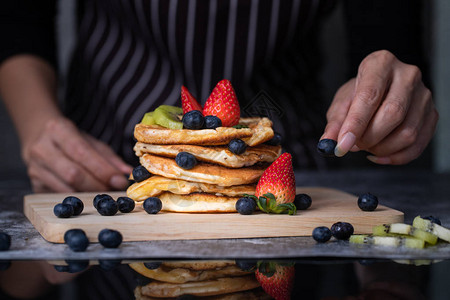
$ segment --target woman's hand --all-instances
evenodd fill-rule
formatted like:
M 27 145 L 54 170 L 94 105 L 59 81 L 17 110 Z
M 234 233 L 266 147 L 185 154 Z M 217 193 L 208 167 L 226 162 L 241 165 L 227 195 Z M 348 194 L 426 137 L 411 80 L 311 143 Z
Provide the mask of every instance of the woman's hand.
M 87 134 L 80 132 L 72 122 L 62 117 L 47 121 L 44 128 L 39 137 L 23 147 L 23 157 L 27 165 L 34 192 L 65 192 L 88 191 L 104 191 L 114 189 L 125 189 L 128 183 L 126 176 L 133 170 L 115 154 L 109 146 Z
M 360 64 L 357 77 L 349 81 L 340 88 L 336 94 L 327 114 L 328 123 L 322 138 L 337 140 L 335 155 L 340 157 L 351 151 L 365 150 L 372 154 L 367 157 L 371 161 L 380 164 L 405 164 L 417 158 L 427 146 L 434 134 L 438 118 L 438 113 L 433 103 L 431 93 L 422 81 L 420 70 L 415 66 L 402 63 L 390 52 L 383 50 L 368 55 Z

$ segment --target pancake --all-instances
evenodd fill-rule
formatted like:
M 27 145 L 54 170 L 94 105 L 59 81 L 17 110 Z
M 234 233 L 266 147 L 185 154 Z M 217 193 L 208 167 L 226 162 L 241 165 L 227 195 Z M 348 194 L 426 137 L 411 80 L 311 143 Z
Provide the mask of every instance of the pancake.
M 219 127 L 215 129 L 208 129 L 196 130 L 182 129 L 174 130 L 155 125 L 145 125 L 140 123 L 135 126 L 134 135 L 137 141 L 148 144 L 165 145 L 183 144 L 196 145 L 227 145 L 233 139 L 243 139 L 250 146 L 255 146 L 269 140 L 273 137 L 272 122 L 267 118 L 241 118 L 240 123 L 249 127 L 238 129 L 231 127 Z
M 250 274 L 252 273 L 250 272 L 243 271 L 234 265 L 226 266 L 218 269 L 202 270 L 193 270 L 185 268 L 170 268 L 163 264 L 159 268 L 151 270 L 145 267 L 143 263 L 133 263 L 129 265 L 133 270 L 146 277 L 163 282 L 172 283 L 181 283 L 201 281 L 217 279 L 217 278 L 242 276 Z
M 143 201 L 149 197 L 156 197 L 166 191 L 176 194 L 182 194 L 201 193 L 201 192 L 214 194 L 219 196 L 223 195 L 228 196 L 242 196 L 245 194 L 255 195 L 256 184 L 248 185 L 239 185 L 228 187 L 226 187 L 210 184 L 167 178 L 157 175 L 155 175 L 141 182 L 135 183 L 128 187 L 127 191 L 127 196 L 136 201 Z
M 143 295 L 151 297 L 178 297 L 186 294 L 196 296 L 210 296 L 231 293 L 249 290 L 256 288 L 260 286 L 254 275 L 249 275 L 236 277 L 220 278 L 212 280 L 194 282 L 180 283 L 167 283 L 155 281 L 141 287 L 140 292 Z
M 209 146 L 211 147 L 194 145 L 154 145 L 137 142 L 134 148 L 134 150 L 137 156 L 141 156 L 145 153 L 147 153 L 166 157 L 175 158 L 178 153 L 183 151 L 191 154 L 195 156 L 197 160 L 212 163 L 231 168 L 240 168 L 254 165 L 260 162 L 267 163 L 271 163 L 276 160 L 281 153 L 281 146 L 260 145 L 253 147 L 248 147 L 245 152 L 239 155 L 235 154 L 228 150 L 228 146 Z
M 162 203 L 162 211 L 166 211 L 186 213 L 229 213 L 236 212 L 235 204 L 240 197 L 217 196 L 213 194 L 203 193 L 196 193 L 185 195 L 180 195 L 167 192 L 165 192 L 158 196 Z
M 208 300 L 268 300 L 273 299 L 260 288 L 250 290 L 237 292 L 211 296 L 203 297 L 199 299 Z M 142 287 L 138 285 L 135 289 L 134 293 L 136 300 L 160 300 L 163 298 L 150 297 L 142 294 Z M 170 297 L 166 297 L 162 299 L 175 300 L 181 298 Z
M 167 158 L 149 154 L 145 154 L 140 157 L 140 162 L 150 173 L 162 176 L 167 178 L 178 179 L 195 182 L 199 182 L 218 185 L 221 186 L 231 186 L 256 183 L 259 179 L 265 169 L 263 166 L 253 166 L 239 169 L 239 170 L 201 162 L 199 163 L 193 168 L 189 170 L 185 170 L 177 165 L 174 159 Z

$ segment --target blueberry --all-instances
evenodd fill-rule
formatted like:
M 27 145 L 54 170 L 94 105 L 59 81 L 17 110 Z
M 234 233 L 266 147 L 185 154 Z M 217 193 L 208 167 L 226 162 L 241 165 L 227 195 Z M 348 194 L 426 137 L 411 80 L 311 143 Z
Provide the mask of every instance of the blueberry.
M 235 262 L 237 267 L 243 271 L 253 271 L 256 267 L 256 261 L 254 260 L 236 260 Z
M 11 264 L 11 261 L 9 260 L 0 260 L 0 271 L 4 271 L 10 268 Z
M 70 249 L 76 252 L 78 252 L 85 251 L 89 244 L 89 241 L 85 233 L 82 229 L 71 229 L 67 231 L 66 231 L 64 235 L 64 242 L 68 245 Z
M 353 226 L 349 223 L 345 222 L 336 222 L 338 223 L 334 223 L 331 227 L 331 232 L 333 236 L 337 239 L 342 240 L 348 240 L 352 234 L 353 234 L 354 230 Z
M 274 132 L 274 136 L 269 140 L 264 143 L 272 146 L 276 146 L 281 145 L 282 141 L 282 135 L 280 133 L 276 132 Z
M 114 200 L 110 195 L 104 194 L 99 194 L 95 196 L 93 200 L 93 204 L 94 208 L 98 209 L 97 208 L 98 202 L 102 199 L 107 198 L 113 200 Z
M 430 216 L 423 217 L 423 219 L 426 219 L 432 222 L 433 223 L 440 225 L 442 225 L 440 219 L 430 215 Z
M 200 129 L 204 126 L 205 119 L 203 116 L 202 112 L 201 112 L 197 110 L 192 110 L 183 115 L 182 119 L 183 127 L 187 129 Z
M 376 196 L 369 193 L 367 193 L 360 195 L 358 198 L 358 206 L 361 210 L 366 211 L 373 211 L 377 208 L 378 204 L 378 199 Z
M 8 234 L 4 232 L 0 232 L 0 251 L 4 251 L 9 250 L 11 243 L 11 236 Z
M 324 226 L 320 226 L 318 227 L 317 227 L 313 230 L 312 235 L 313 239 L 320 243 L 324 243 L 331 239 L 332 234 L 330 229 Z
M 221 119 L 216 116 L 208 115 L 209 116 L 205 116 L 205 120 L 204 127 L 206 129 L 215 129 L 222 126 L 222 122 Z
M 235 207 L 238 212 L 243 215 L 248 215 L 252 214 L 255 210 L 256 208 L 256 204 L 254 200 L 248 197 L 242 197 L 236 202 Z
M 135 182 L 141 182 L 151 177 L 151 174 L 144 166 L 140 165 L 136 167 L 135 167 L 132 172 L 133 178 Z
M 297 209 L 300 210 L 304 210 L 308 209 L 311 205 L 312 204 L 312 200 L 310 196 L 306 194 L 297 194 L 295 197 L 294 203 Z
M 67 218 L 71 217 L 74 213 L 74 209 L 73 209 L 72 205 L 59 203 L 55 205 L 53 210 L 56 217 L 57 216 L 59 218 Z
M 67 265 L 54 265 L 54 269 L 59 272 L 69 272 L 69 266 Z
M 196 158 L 191 154 L 187 152 L 179 152 L 175 158 L 175 162 L 176 162 L 178 166 L 184 169 L 189 170 L 196 166 L 197 162 Z
M 72 206 L 74 211 L 73 214 L 75 216 L 80 215 L 82 212 L 84 208 L 84 204 L 83 203 L 79 198 L 73 196 L 69 196 L 65 198 L 62 203 L 64 204 L 68 204 Z
M 83 271 L 88 268 L 89 264 L 89 261 L 87 260 L 66 260 L 66 262 L 68 265 L 68 272 L 71 273 L 77 273 Z
M 99 239 L 100 244 L 107 248 L 117 248 L 122 242 L 122 238 L 123 240 L 122 234 L 118 231 L 110 229 L 105 229 L 101 230 L 98 236 L 98 241 Z
M 111 271 L 115 269 L 121 264 L 121 260 L 119 259 L 101 259 L 99 260 L 98 260 L 100 268 L 105 271 Z
M 118 211 L 118 205 L 116 201 L 113 200 L 115 199 L 109 198 L 102 198 L 104 199 L 100 199 L 97 204 L 97 210 L 101 215 L 106 216 L 110 216 L 115 215 Z
M 335 140 L 329 139 L 323 139 L 318 142 L 317 147 L 318 152 L 324 157 L 333 157 L 335 156 L 334 152 L 335 146 L 336 148 L 337 143 Z
M 235 154 L 239 155 L 245 152 L 247 147 L 247 145 L 243 140 L 239 139 L 234 139 L 229 142 L 228 147 L 229 151 L 230 151 Z
M 156 197 L 149 197 L 144 201 L 143 206 L 144 210 L 149 214 L 157 214 L 162 208 L 162 203 L 160 199 Z
M 161 266 L 162 263 L 160 262 L 144 262 L 144 266 L 148 269 L 152 270 L 157 269 Z
M 118 208 L 120 212 L 124 213 L 128 213 L 134 210 L 135 206 L 135 201 L 128 197 L 119 197 L 117 200 Z

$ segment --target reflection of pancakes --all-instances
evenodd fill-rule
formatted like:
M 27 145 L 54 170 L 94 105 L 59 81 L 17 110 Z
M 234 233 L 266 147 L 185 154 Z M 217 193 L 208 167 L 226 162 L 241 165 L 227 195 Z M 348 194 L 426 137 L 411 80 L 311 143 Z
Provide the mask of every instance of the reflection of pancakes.
M 238 170 L 207 163 L 198 163 L 194 168 L 187 170 L 180 167 L 176 164 L 175 160 L 158 156 L 148 154 L 144 154 L 140 159 L 141 164 L 151 173 L 174 179 L 181 179 L 189 181 L 200 182 L 212 184 L 216 184 L 220 186 L 227 186 L 247 184 L 256 183 L 266 168 L 260 166 L 256 166 L 241 168 Z
M 203 145 L 226 145 L 233 139 L 237 138 L 242 139 L 250 146 L 255 146 L 269 140 L 273 137 L 272 122 L 266 118 L 241 118 L 240 123 L 250 128 L 237 129 L 232 127 L 219 127 L 215 129 L 190 130 L 186 129 L 173 130 L 154 125 L 150 125 L 136 124 L 134 134 L 136 140 L 143 143 L 163 145 L 178 144 Z
M 141 156 L 145 153 L 167 157 L 175 158 L 178 153 L 183 151 L 192 154 L 200 161 L 212 163 L 231 168 L 239 168 L 253 165 L 259 163 L 272 163 L 281 153 L 281 146 L 260 145 L 253 147 L 248 147 L 246 151 L 241 155 L 237 155 L 229 151 L 227 146 L 214 146 L 210 147 L 193 145 L 154 145 L 141 143 L 137 142 L 134 148 L 137 156 Z
M 256 185 L 239 185 L 228 187 L 224 187 L 216 185 L 176 179 L 172 179 L 156 175 L 141 182 L 132 184 L 127 190 L 127 196 L 137 201 L 144 201 L 146 198 L 158 196 L 166 191 L 176 194 L 182 194 L 184 195 L 194 193 L 209 193 L 217 195 L 234 196 L 242 196 L 245 194 L 255 194 Z

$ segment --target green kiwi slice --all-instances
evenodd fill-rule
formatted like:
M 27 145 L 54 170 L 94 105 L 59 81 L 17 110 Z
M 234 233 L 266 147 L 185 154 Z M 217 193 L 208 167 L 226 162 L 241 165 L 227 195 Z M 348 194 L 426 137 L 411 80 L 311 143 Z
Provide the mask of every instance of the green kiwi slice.
M 166 128 L 173 129 L 183 129 L 183 124 L 180 119 L 183 113 L 182 108 L 168 105 L 162 105 L 155 109 L 153 114 L 153 118 L 156 124 Z
M 144 114 L 144 116 L 141 121 L 141 124 L 148 125 L 156 125 L 156 123 L 153 116 L 154 115 L 154 111 L 150 112 L 148 112 Z

